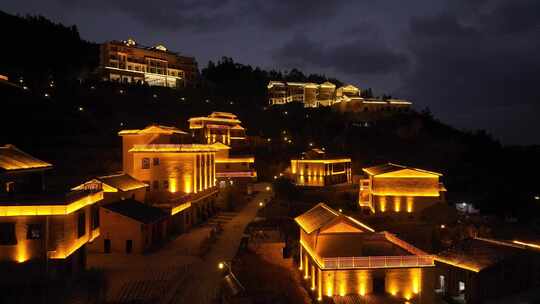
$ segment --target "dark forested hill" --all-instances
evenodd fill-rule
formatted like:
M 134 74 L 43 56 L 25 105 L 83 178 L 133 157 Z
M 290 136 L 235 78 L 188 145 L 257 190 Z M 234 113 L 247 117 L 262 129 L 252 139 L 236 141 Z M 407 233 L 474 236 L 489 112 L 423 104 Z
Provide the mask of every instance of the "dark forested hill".
M 29 16 L 23 17 L 10 15 L 0 11 L 0 27 L 2 31 L 0 54 L 0 73 L 7 74 L 14 78 L 24 77 L 31 84 L 35 84 L 53 77 L 58 80 L 62 78 L 75 78 L 82 77 L 97 66 L 99 51 L 98 45 L 81 39 L 76 26 L 65 26 L 51 21 L 41 16 Z

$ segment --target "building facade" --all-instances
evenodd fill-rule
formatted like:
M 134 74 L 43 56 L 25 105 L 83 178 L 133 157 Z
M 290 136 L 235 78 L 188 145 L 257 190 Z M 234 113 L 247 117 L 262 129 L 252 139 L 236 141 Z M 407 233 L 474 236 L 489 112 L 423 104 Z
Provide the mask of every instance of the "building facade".
M 215 212 L 215 200 L 217 193 L 215 162 L 217 149 L 213 145 L 205 144 L 181 144 L 186 133 L 175 128 L 162 126 L 150 126 L 142 130 L 125 130 L 118 132 L 123 140 L 123 154 L 124 172 L 148 185 L 145 202 L 162 209 L 171 215 L 169 229 L 172 233 L 183 232 L 193 224 L 203 221 Z
M 46 189 L 43 177 L 43 170 L 51 169 L 52 165 L 37 159 L 12 146 L 8 145 L 0 148 L 0 173 L 2 184 L 2 193 L 0 193 L 0 266 L 7 272 L 16 269 L 26 269 L 15 273 L 8 278 L 13 281 L 20 274 L 26 279 L 32 276 L 41 274 L 72 273 L 84 268 L 86 261 L 86 244 L 94 240 L 99 234 L 99 221 L 97 203 L 103 199 L 103 191 L 99 189 L 73 191 L 66 193 L 52 193 Z
M 314 149 L 306 153 L 299 159 L 291 159 L 291 165 L 290 174 L 295 184 L 299 186 L 308 186 L 321 187 L 344 183 L 348 184 L 352 183 L 352 163 L 350 158 L 336 157 L 330 157 L 323 151 L 319 149 Z
M 218 142 L 212 145 L 217 149 L 215 162 L 216 166 L 216 177 L 220 188 L 222 188 L 229 184 L 236 184 L 242 186 L 246 186 L 256 181 L 257 179 L 257 173 L 255 169 L 255 158 L 249 155 L 245 156 L 231 155 L 230 152 L 231 148 L 228 146 Z
M 124 199 L 104 205 L 100 210 L 100 218 L 101 222 L 100 235 L 96 240 L 89 245 L 88 252 L 107 253 L 141 254 L 146 252 L 163 244 L 166 239 L 167 227 L 166 229 L 167 219 L 170 215 L 161 209 L 132 199 Z
M 293 102 L 300 102 L 307 108 L 325 106 L 333 106 L 336 110 L 352 112 L 404 112 L 410 109 L 412 103 L 406 100 L 400 99 L 361 98 L 361 89 L 355 86 L 349 84 L 336 89 L 336 85 L 330 82 L 320 83 L 322 84 L 294 82 L 270 81 L 267 87 L 270 105 L 281 105 Z
M 198 142 L 202 143 L 211 144 L 219 142 L 234 148 L 243 147 L 246 143 L 246 135 L 245 128 L 241 126 L 241 122 L 235 114 L 224 112 L 214 112 L 206 117 L 194 117 L 189 119 L 189 127 L 192 134 Z
M 299 268 L 318 299 L 351 296 L 357 297 L 359 301 L 372 295 L 390 297 L 395 300 L 410 301 L 422 303 L 432 303 L 434 294 L 433 284 L 434 264 L 433 257 L 387 232 L 376 232 L 368 226 L 350 217 L 344 215 L 321 203 L 294 219 L 300 228 L 300 245 Z
M 471 304 L 489 303 L 494 300 L 504 303 L 503 299 L 528 290 L 539 290 L 540 284 L 540 245 L 532 247 L 518 243 L 476 237 L 460 241 L 450 248 L 436 255 L 436 291 L 442 295 L 453 298 L 457 302 Z
M 170 51 L 162 45 L 158 45 L 154 47 L 149 47 L 139 46 L 132 38 L 125 41 L 111 41 L 101 44 L 100 49 L 100 72 L 103 79 L 110 81 L 116 81 L 124 83 L 136 83 L 175 88 L 190 87 L 195 86 L 199 77 L 198 67 L 195 58 L 180 55 Z
M 426 208 L 445 201 L 445 194 L 446 190 L 440 180 L 442 174 L 425 170 L 390 163 L 362 169 L 367 177 L 360 180 L 359 204 L 361 208 L 368 210 L 374 213 L 396 214 L 400 213 L 407 214 L 418 213 Z

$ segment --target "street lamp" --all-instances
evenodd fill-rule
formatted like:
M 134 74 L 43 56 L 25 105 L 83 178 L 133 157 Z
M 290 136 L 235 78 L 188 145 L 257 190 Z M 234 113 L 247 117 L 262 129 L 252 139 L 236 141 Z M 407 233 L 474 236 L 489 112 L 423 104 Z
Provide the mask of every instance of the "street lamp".
M 259 207 L 264 207 L 264 202 L 259 202 Z

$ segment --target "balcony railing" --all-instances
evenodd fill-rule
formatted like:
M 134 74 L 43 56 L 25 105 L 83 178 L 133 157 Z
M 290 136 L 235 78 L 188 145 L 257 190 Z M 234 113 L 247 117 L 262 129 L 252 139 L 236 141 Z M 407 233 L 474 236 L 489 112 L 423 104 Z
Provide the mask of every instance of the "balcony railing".
M 322 261 L 324 269 L 350 269 L 373 268 L 389 268 L 412 267 L 434 266 L 434 256 L 430 255 L 417 256 L 413 255 L 411 256 L 379 256 L 355 257 L 322 258 Z

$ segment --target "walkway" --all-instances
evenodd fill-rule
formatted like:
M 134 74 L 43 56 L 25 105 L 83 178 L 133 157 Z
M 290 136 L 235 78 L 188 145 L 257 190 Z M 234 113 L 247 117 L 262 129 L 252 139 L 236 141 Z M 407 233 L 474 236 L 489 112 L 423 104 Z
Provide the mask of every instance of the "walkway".
M 228 222 L 223 225 L 224 230 L 220 235 L 216 243 L 212 245 L 210 252 L 206 254 L 204 258 L 192 264 L 190 268 L 189 280 L 180 285 L 171 299 L 164 299 L 166 304 L 179 303 L 191 303 L 202 304 L 211 303 L 218 291 L 221 281 L 222 275 L 217 266 L 219 262 L 232 260 L 236 254 L 238 248 L 245 228 L 250 221 L 256 216 L 259 201 L 263 200 L 269 196 L 270 192 L 260 192 L 235 216 Z
M 100 254 L 88 254 L 87 266 L 103 269 L 108 280 L 109 284 L 106 296 L 106 302 L 113 303 L 130 303 L 134 302 L 171 304 L 176 303 L 210 303 L 217 292 L 220 284 L 221 275 L 216 267 L 219 262 L 231 260 L 235 255 L 246 225 L 255 217 L 258 207 L 258 202 L 269 196 L 270 192 L 260 192 L 237 213 L 223 212 L 212 218 L 205 224 L 179 236 L 157 252 L 146 255 Z M 200 258 L 199 251 L 201 245 L 210 234 L 212 222 L 218 222 L 222 225 L 223 231 L 204 257 Z

